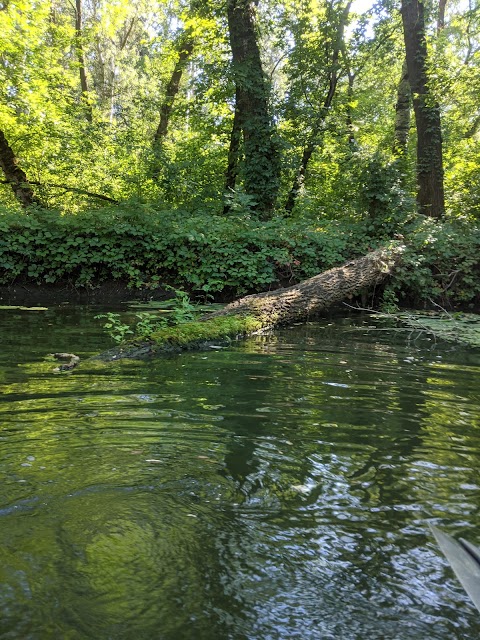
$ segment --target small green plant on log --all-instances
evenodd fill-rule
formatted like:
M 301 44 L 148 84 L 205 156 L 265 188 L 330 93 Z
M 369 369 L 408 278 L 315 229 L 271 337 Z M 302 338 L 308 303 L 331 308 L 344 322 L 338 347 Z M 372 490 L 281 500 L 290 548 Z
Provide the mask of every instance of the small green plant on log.
M 96 320 L 105 318 L 106 322 L 103 326 L 110 337 L 119 344 L 128 339 L 148 339 L 155 333 L 169 326 L 176 326 L 183 323 L 194 321 L 197 314 L 197 309 L 186 292 L 168 286 L 164 287 L 174 292 L 176 296 L 168 302 L 171 309 L 167 317 L 163 317 L 153 313 L 145 312 L 136 313 L 134 317 L 137 320 L 132 324 L 127 324 L 122 318 L 121 314 L 109 312 L 110 313 L 95 315 Z
M 132 331 L 131 326 L 122 322 L 120 314 L 109 312 L 110 313 L 96 315 L 94 319 L 101 319 L 105 318 L 107 320 L 103 326 L 112 339 L 119 343 L 125 340 L 129 336 L 133 335 L 134 332 Z
M 171 323 L 175 325 L 194 320 L 198 314 L 196 305 L 191 302 L 189 295 L 185 292 L 166 285 L 165 288 L 174 292 L 176 297 L 172 301 L 172 308 L 170 317 Z

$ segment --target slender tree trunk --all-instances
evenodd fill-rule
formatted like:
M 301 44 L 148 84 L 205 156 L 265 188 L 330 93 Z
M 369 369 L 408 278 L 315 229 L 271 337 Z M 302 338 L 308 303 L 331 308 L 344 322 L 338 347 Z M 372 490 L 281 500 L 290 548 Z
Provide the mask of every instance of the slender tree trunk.
M 115 101 L 116 79 L 116 66 L 115 61 L 113 58 L 111 61 L 110 74 L 109 93 L 108 97 L 109 103 L 109 120 L 110 124 L 113 124 L 115 116 Z
M 93 118 L 92 107 L 90 101 L 89 90 L 86 72 L 85 61 L 82 39 L 83 34 L 82 31 L 83 27 L 82 20 L 82 0 L 75 0 L 75 47 L 79 68 L 80 82 L 83 106 L 85 107 L 85 116 L 88 122 L 92 122 Z
M 269 96 L 268 85 L 263 71 L 257 38 L 254 3 L 250 0 L 227 0 L 227 7 L 229 32 L 236 89 L 236 110 L 238 114 L 237 132 L 240 126 L 243 133 L 243 143 L 244 161 L 242 169 L 245 191 L 254 199 L 259 215 L 264 218 L 270 217 L 277 197 L 279 182 L 279 155 L 274 133 L 273 123 L 269 114 L 268 103 Z
M 227 195 L 232 192 L 235 188 L 239 165 L 240 157 L 241 136 L 242 134 L 239 112 L 236 105 L 230 138 L 230 143 L 228 155 L 228 162 L 225 180 L 225 191 Z M 230 209 L 230 205 L 226 202 L 223 213 L 226 214 Z
M 446 8 L 447 0 L 439 0 L 437 20 L 437 34 L 438 36 L 443 29 L 444 29 L 445 25 L 445 12 Z
M 294 179 L 294 181 L 288 195 L 285 205 L 285 210 L 290 213 L 291 213 L 295 205 L 297 198 L 305 179 L 308 165 L 311 158 L 318 145 L 317 140 L 312 136 L 310 140 L 304 148 L 300 165 Z
M 347 100 L 348 101 L 347 105 L 346 122 L 348 139 L 348 143 L 351 150 L 355 150 L 356 146 L 355 134 L 354 129 L 352 109 L 352 105 L 354 94 L 354 87 L 355 75 L 349 68 L 347 71 L 348 77 Z
M 472 124 L 468 130 L 464 133 L 463 138 L 466 139 L 473 138 L 480 129 L 480 115 L 478 115 L 474 120 Z
M 316 122 L 309 140 L 304 148 L 300 165 L 296 174 L 285 205 L 285 210 L 290 213 L 293 209 L 298 195 L 304 182 L 311 157 L 318 147 L 320 143 L 319 139 L 327 116 L 333 100 L 338 82 L 338 75 L 336 67 L 338 60 L 338 49 L 334 54 L 332 69 L 329 75 L 329 88 L 322 107 L 319 117 Z
M 396 113 L 395 122 L 394 140 L 393 151 L 397 157 L 401 157 L 405 155 L 407 149 L 410 127 L 411 105 L 411 94 L 406 59 L 403 64 L 400 81 L 397 88 L 397 100 L 395 108 Z
M 332 53 L 332 58 L 329 73 L 329 86 L 323 103 L 309 139 L 304 148 L 301 162 L 296 174 L 285 205 L 286 212 L 291 212 L 295 205 L 299 193 L 306 177 L 308 165 L 313 154 L 320 144 L 320 137 L 335 94 L 339 78 L 339 58 L 341 50 L 343 46 L 344 31 L 352 3 L 350 0 L 342 12 L 338 27 L 334 47 Z
M 425 34 L 424 6 L 422 0 L 402 0 L 402 14 L 408 74 L 413 100 L 417 133 L 417 181 L 418 185 L 417 198 L 419 213 L 437 218 L 441 217 L 444 212 L 444 193 L 441 124 L 439 107 L 428 88 L 427 50 Z
M 0 129 L 0 166 L 4 173 L 7 183 L 9 183 L 17 200 L 23 207 L 27 207 L 33 204 L 40 204 L 40 201 L 35 197 L 31 186 L 25 173 L 19 165 L 16 157 L 13 151 L 5 137 L 4 133 Z
M 154 145 L 161 145 L 166 137 L 175 99 L 179 91 L 180 84 L 183 73 L 194 49 L 194 43 L 191 38 L 185 37 L 180 42 L 178 48 L 178 59 L 176 63 L 169 82 L 167 86 L 165 98 L 160 108 L 160 120 L 154 136 Z
M 178 57 L 168 84 L 166 90 L 165 98 L 160 108 L 160 120 L 153 139 L 153 148 L 156 158 L 154 169 L 151 176 L 155 179 L 159 179 L 160 168 L 159 157 L 168 132 L 168 128 L 173 109 L 174 102 L 178 94 L 182 77 L 188 62 L 192 55 L 194 48 L 194 40 L 188 36 L 184 35 L 179 41 L 177 47 Z

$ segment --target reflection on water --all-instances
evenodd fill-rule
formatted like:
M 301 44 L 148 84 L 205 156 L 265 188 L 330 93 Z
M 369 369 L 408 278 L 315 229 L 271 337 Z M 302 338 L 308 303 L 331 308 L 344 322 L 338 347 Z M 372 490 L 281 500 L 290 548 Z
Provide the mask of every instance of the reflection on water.
M 410 342 L 403 334 L 373 330 L 370 319 L 326 321 L 259 337 L 222 349 L 151 360 L 104 365 L 86 362 L 72 374 L 54 375 L 43 357 L 50 351 L 72 351 L 84 356 L 109 346 L 93 318 L 95 311 L 79 309 L 41 312 L 2 311 L 0 443 L 0 637 L 14 640 L 56 638 L 197 640 L 250 639 L 477 639 L 480 631 L 480 619 L 450 571 L 426 528 L 429 521 L 478 543 L 480 539 L 480 352 L 419 339 Z

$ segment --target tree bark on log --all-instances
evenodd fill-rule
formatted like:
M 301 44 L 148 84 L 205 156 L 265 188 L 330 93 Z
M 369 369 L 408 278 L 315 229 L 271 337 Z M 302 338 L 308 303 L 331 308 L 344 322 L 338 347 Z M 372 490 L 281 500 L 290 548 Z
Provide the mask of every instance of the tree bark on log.
M 400 260 L 403 252 L 403 245 L 392 249 L 380 249 L 340 266 L 324 272 L 293 286 L 259 294 L 246 296 L 229 304 L 221 310 L 203 316 L 202 321 L 208 321 L 214 318 L 230 315 L 252 315 L 259 319 L 264 327 L 270 327 L 289 324 L 300 321 L 306 321 L 339 302 L 350 298 L 359 293 L 380 283 Z
M 229 304 L 221 310 L 204 315 L 200 320 L 160 329 L 147 341 L 132 341 L 99 355 L 95 359 L 109 361 L 125 358 L 142 358 L 171 351 L 176 352 L 189 349 L 202 347 L 257 333 L 274 327 L 312 319 L 340 301 L 351 298 L 377 285 L 401 262 L 404 249 L 404 245 L 397 245 L 392 247 L 379 249 L 343 265 L 329 270 L 290 287 L 244 297 Z

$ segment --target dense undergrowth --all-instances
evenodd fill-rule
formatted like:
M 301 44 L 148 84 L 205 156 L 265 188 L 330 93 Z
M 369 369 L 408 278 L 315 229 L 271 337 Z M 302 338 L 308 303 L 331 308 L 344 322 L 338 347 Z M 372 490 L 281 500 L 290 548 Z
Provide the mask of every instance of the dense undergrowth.
M 68 215 L 36 208 L 24 212 L 0 210 L 0 284 L 8 285 L 20 282 L 43 284 L 66 282 L 77 287 L 93 287 L 108 280 L 127 282 L 133 288 L 155 288 L 167 284 L 188 290 L 193 294 L 228 299 L 299 281 L 359 255 L 385 242 L 381 227 L 373 226 L 368 222 L 291 220 L 279 217 L 265 223 L 246 216 L 227 217 L 169 211 L 159 211 L 140 205 L 135 207 L 114 207 Z M 480 226 L 459 219 L 441 222 L 420 217 L 398 226 L 408 247 L 403 264 L 390 280 L 383 294 L 383 303 L 387 308 L 399 304 L 428 305 L 433 301 L 449 307 L 479 303 L 480 297 Z

